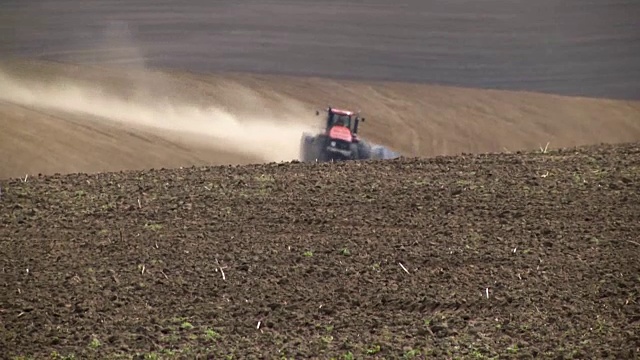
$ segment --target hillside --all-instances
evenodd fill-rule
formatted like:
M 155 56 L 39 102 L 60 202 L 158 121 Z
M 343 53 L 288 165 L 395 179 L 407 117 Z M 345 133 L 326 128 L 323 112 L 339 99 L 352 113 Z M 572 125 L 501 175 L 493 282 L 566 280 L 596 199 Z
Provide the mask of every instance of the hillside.
M 0 178 L 42 174 L 110 171 L 218 164 L 242 164 L 289 160 L 297 158 L 300 133 L 315 129 L 320 123 L 313 112 L 328 105 L 360 109 L 367 120 L 361 128 L 361 134 L 371 141 L 385 145 L 410 158 L 467 152 L 498 152 L 536 149 L 549 143 L 551 148 L 568 146 L 635 141 L 640 140 L 640 102 L 592 99 L 519 92 L 484 90 L 387 82 L 359 82 L 254 74 L 200 74 L 180 71 L 127 69 L 120 67 L 77 65 L 13 59 L 4 61 L 0 67 L 0 172 Z
M 234 358 L 400 358 L 532 358 L 633 358 L 640 353 L 639 321 L 640 225 L 640 144 L 634 143 L 538 153 L 484 155 L 334 164 L 269 164 L 33 177 L 0 181 L 0 258 L 2 295 L 0 299 L 0 348 L 8 349 L 8 355 L 41 358 L 55 352 L 80 358 L 194 358 L 198 355 Z

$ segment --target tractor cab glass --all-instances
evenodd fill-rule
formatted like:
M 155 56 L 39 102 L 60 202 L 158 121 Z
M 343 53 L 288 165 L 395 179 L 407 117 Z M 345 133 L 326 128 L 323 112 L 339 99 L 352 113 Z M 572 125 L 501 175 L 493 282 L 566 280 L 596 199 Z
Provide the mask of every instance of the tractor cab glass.
M 329 122 L 330 126 L 339 125 L 351 128 L 351 118 L 349 115 L 345 115 L 333 113 L 330 116 Z

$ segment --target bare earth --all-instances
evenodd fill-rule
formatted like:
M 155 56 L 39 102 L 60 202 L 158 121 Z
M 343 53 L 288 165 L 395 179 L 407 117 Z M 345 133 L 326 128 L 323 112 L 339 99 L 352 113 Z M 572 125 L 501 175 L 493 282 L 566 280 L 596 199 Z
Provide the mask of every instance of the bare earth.
M 0 347 L 16 359 L 552 359 L 636 359 L 640 352 L 640 245 L 638 241 L 640 209 L 640 148 L 637 143 L 527 154 L 503 154 L 323 164 L 268 164 L 238 167 L 201 167 L 134 172 L 40 177 L 0 182 L 4 192 L 0 201 Z

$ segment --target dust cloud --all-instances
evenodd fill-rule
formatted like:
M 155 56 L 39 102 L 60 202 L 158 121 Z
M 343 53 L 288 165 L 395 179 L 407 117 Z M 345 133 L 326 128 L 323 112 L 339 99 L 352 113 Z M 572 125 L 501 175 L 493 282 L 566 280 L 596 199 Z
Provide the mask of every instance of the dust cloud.
M 130 81 L 129 92 L 119 94 L 105 86 L 67 76 L 47 81 L 40 81 L 31 77 L 16 75 L 0 69 L 0 100 L 30 107 L 60 112 L 87 115 L 87 121 L 109 121 L 137 127 L 141 126 L 158 130 L 160 134 L 170 132 L 187 137 L 200 145 L 251 156 L 267 161 L 285 161 L 298 159 L 300 139 L 303 132 L 315 130 L 301 122 L 301 117 L 309 117 L 308 113 L 296 104 L 288 104 L 282 108 L 288 110 L 270 113 L 266 110 L 253 115 L 242 109 L 242 116 L 216 105 L 189 104 L 168 95 L 157 96 L 157 89 L 162 88 L 166 90 L 172 88 L 172 84 L 165 81 L 159 73 L 147 71 L 143 52 L 135 46 L 130 30 L 124 22 L 114 22 L 109 25 L 103 34 L 103 39 L 95 49 L 85 49 L 77 54 L 84 59 L 68 59 L 78 63 L 105 64 L 124 63 L 122 70 Z M 266 102 L 248 89 L 232 88 L 233 94 L 224 94 L 228 97 L 241 98 L 259 103 L 246 104 L 248 108 L 258 109 Z M 290 112 L 298 107 L 300 111 Z
M 155 101 L 139 99 L 135 101 L 120 98 L 103 90 L 91 88 L 68 81 L 50 84 L 41 84 L 11 77 L 5 73 L 0 72 L 0 99 L 24 106 L 98 117 L 86 121 L 111 121 L 192 136 L 194 141 L 216 148 L 243 154 L 251 155 L 266 161 L 284 161 L 298 159 L 300 138 L 303 131 L 314 131 L 296 121 L 294 114 L 283 114 L 276 119 L 258 116 L 240 119 L 232 113 L 213 106 L 205 107 L 173 103 L 170 98 Z

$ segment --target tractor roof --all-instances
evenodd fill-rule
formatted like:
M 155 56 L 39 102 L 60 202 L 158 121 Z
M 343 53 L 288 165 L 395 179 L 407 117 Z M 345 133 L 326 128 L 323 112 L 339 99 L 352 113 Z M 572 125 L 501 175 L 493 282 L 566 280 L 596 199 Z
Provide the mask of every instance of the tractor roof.
M 355 112 L 347 110 L 333 108 L 330 110 L 334 113 L 341 115 L 345 115 L 350 116 L 355 114 Z

